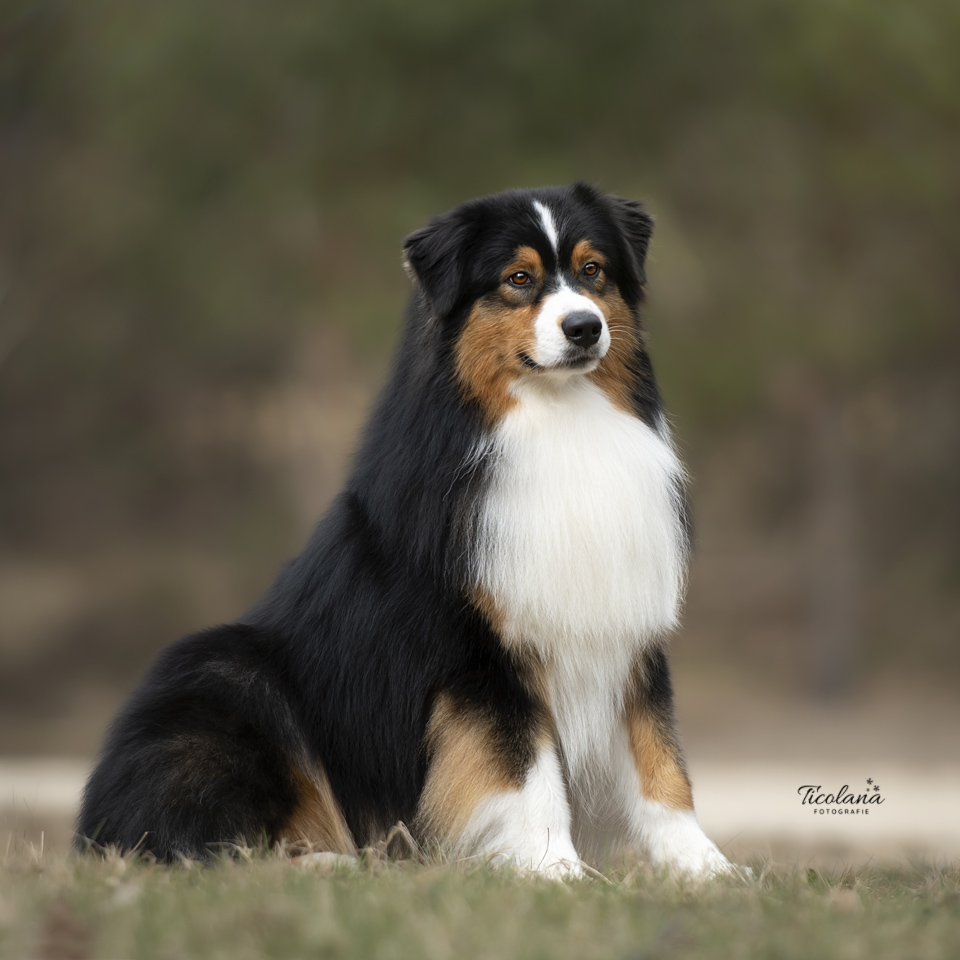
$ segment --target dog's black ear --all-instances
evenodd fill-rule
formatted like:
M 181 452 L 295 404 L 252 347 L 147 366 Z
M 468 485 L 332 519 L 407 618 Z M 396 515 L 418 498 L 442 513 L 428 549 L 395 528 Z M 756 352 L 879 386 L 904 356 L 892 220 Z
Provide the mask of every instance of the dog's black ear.
M 413 282 L 421 288 L 435 318 L 441 320 L 450 314 L 456 305 L 464 284 L 464 251 L 468 227 L 456 213 L 434 218 L 428 225 L 407 237 L 403 247 L 405 269 Z
M 646 283 L 645 263 L 649 244 L 653 231 L 654 219 L 645 212 L 641 203 L 617 197 L 611 197 L 614 207 L 614 213 L 626 238 L 635 262 L 635 272 L 639 285 Z

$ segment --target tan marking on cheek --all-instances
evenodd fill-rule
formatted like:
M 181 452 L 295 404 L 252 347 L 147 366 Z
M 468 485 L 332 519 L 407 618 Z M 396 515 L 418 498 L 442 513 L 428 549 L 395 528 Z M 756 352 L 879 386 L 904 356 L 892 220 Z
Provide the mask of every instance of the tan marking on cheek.
M 693 803 L 690 782 L 672 744 L 663 735 L 654 717 L 639 705 L 632 705 L 626 711 L 625 722 L 631 751 L 640 781 L 642 794 L 646 798 L 663 804 L 674 809 L 693 810 Z
M 475 304 L 457 341 L 454 360 L 455 374 L 465 399 L 477 403 L 482 409 L 486 425 L 493 426 L 516 402 L 509 392 L 510 384 L 523 373 L 523 365 L 519 358 L 521 352 L 532 354 L 535 350 L 535 307 L 531 304 L 515 306 L 505 303 L 498 295 Z
M 599 294 L 584 290 L 580 291 L 599 306 L 607 321 L 611 339 L 610 348 L 596 370 L 588 374 L 589 378 L 606 393 L 612 403 L 626 412 L 634 414 L 632 395 L 635 377 L 634 362 L 643 342 L 638 321 L 613 284 L 608 282 L 606 289 Z
M 296 766 L 293 775 L 298 797 L 297 807 L 274 838 L 305 846 L 314 851 L 329 851 L 344 854 L 356 854 L 356 849 L 353 838 L 342 815 L 338 802 L 334 796 L 325 772 L 320 770 L 309 775 Z
M 418 831 L 427 837 L 439 839 L 454 839 L 462 834 L 475 808 L 485 797 L 510 790 L 519 790 L 523 784 L 512 777 L 498 752 L 491 721 L 476 711 L 462 710 L 450 694 L 441 694 L 437 699 L 428 727 L 426 740 L 430 758 L 426 781 L 419 803 L 417 817 Z

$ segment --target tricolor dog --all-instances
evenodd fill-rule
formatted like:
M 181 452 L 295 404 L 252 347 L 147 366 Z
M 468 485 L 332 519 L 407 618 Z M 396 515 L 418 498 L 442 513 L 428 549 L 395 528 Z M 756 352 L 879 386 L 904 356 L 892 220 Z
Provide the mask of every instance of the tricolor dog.
M 222 843 L 303 842 L 312 849 L 352 853 L 403 820 L 422 843 L 555 875 L 571 874 L 626 847 L 677 873 L 706 876 L 731 866 L 698 825 L 676 733 L 665 642 L 679 620 L 688 548 L 683 469 L 672 446 L 640 318 L 652 221 L 638 204 L 577 186 L 510 192 L 467 202 L 407 238 L 403 251 L 414 290 L 393 371 L 366 429 L 352 475 L 301 555 L 287 565 L 263 600 L 235 622 L 188 637 L 164 651 L 114 723 L 84 796 L 77 835 L 103 845 L 151 850 L 157 857 L 201 856 Z

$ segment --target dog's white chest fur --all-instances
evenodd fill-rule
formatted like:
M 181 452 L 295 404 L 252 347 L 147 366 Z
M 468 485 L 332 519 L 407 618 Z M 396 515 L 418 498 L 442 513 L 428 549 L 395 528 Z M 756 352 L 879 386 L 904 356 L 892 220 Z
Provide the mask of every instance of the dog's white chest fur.
M 676 626 L 684 579 L 685 539 L 676 498 L 682 468 L 668 443 L 642 421 L 614 407 L 602 390 L 583 376 L 557 381 L 545 377 L 516 389 L 517 402 L 491 437 L 489 453 L 494 458 L 491 482 L 481 509 L 476 574 L 478 586 L 492 599 L 502 619 L 501 630 L 507 644 L 536 650 L 548 665 L 551 702 L 568 764 L 575 768 L 609 750 L 613 725 L 617 723 L 632 664 L 642 645 Z

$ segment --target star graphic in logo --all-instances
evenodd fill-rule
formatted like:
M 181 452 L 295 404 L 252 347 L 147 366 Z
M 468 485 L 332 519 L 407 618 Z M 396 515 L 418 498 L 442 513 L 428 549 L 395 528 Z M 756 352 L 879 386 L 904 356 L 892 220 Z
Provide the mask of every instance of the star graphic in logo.
M 866 781 L 868 785 L 874 784 L 873 783 L 873 779 L 868 777 Z

